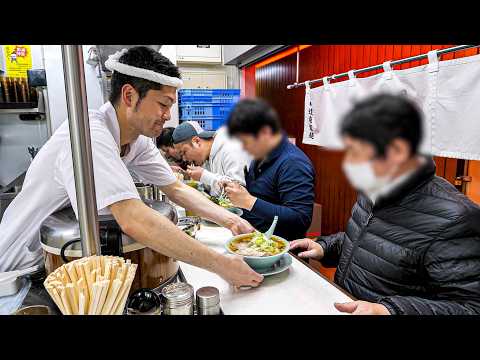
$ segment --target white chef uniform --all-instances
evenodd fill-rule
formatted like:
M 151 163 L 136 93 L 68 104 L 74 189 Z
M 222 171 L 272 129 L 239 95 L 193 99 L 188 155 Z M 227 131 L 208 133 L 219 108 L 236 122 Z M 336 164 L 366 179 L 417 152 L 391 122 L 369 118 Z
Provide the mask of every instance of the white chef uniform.
M 22 269 L 41 263 L 42 259 L 39 231 L 41 224 L 49 215 L 71 203 L 78 217 L 68 121 L 65 121 L 41 149 L 28 169 L 22 189 L 7 209 L 0 224 L 0 272 Z M 130 144 L 130 150 L 124 157 L 120 157 L 120 129 L 115 110 L 111 103 L 107 102 L 100 109 L 89 112 L 97 207 L 100 214 L 110 214 L 108 206 L 119 201 L 129 199 L 140 199 L 129 170 L 130 169 L 144 182 L 165 186 L 174 183 L 176 178 L 150 137 L 141 136 L 134 142 Z
M 245 179 L 244 168 L 247 167 L 247 171 L 252 158 L 243 149 L 241 143 L 237 140 L 228 136 L 227 128 L 223 126 L 217 130 L 214 138 L 209 156 L 205 164 L 203 165 L 204 169 L 200 178 L 200 182 L 206 185 L 213 195 L 216 196 L 220 194 L 221 190 L 218 185 L 218 181 L 228 178 L 228 179 L 238 181 L 240 184 L 245 185 Z

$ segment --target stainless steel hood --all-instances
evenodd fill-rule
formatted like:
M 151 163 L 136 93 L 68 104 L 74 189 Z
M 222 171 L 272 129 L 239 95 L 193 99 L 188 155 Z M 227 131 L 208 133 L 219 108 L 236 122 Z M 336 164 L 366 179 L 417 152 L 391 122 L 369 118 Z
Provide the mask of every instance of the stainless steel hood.
M 267 57 L 288 47 L 288 45 L 223 45 L 224 65 L 234 65 L 240 68 L 261 60 Z
M 139 45 L 96 45 L 91 49 L 89 58 L 87 61 L 87 63 L 94 66 L 99 65 L 99 79 L 103 96 L 104 102 L 108 101 L 109 96 L 110 92 L 110 85 L 111 71 L 105 67 L 105 62 L 108 58 L 112 54 L 125 48 L 129 49 L 136 46 L 141 46 Z M 159 51 L 162 45 L 143 45 L 154 49 L 155 51 Z
M 129 49 L 136 46 L 141 46 L 139 45 L 95 45 L 99 62 L 101 66 L 101 71 L 106 72 L 110 72 L 109 70 L 105 68 L 105 62 L 108 58 L 108 57 L 116 52 L 121 50 L 125 48 Z M 155 51 L 159 51 L 162 45 L 144 45 L 151 48 L 155 50 Z

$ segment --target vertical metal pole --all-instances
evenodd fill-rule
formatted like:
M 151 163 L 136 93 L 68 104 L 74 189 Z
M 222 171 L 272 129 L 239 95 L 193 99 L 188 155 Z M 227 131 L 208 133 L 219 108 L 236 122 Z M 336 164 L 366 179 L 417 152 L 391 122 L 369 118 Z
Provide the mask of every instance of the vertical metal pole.
M 82 49 L 82 45 L 62 45 L 62 53 L 64 72 L 71 145 L 77 204 L 83 257 L 100 254 L 100 243 L 94 179 L 88 111 Z

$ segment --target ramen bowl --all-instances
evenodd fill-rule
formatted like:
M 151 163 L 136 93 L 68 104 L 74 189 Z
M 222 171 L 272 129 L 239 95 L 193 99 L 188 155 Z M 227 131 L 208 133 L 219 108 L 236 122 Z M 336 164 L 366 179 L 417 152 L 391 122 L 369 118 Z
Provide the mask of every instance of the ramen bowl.
M 242 256 L 244 260 L 252 269 L 257 270 L 266 270 L 270 268 L 286 254 L 289 250 L 289 242 L 285 239 L 275 235 L 272 236 L 272 239 L 277 242 L 281 242 L 284 246 L 283 250 L 279 253 L 274 255 L 259 256 L 255 256 L 241 255 L 235 252 L 231 247 L 232 244 L 239 241 L 249 241 L 253 237 L 255 233 L 251 233 L 249 234 L 243 234 L 235 236 L 228 240 L 225 246 L 228 253 Z

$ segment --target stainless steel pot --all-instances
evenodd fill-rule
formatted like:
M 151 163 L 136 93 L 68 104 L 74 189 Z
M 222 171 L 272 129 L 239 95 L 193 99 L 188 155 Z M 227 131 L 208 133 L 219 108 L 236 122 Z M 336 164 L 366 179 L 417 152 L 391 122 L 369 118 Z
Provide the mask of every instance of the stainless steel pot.
M 155 289 L 173 277 L 178 272 L 178 263 L 173 259 L 157 252 L 137 242 L 122 232 L 112 215 L 100 215 L 99 219 L 101 250 L 102 255 L 120 255 L 139 265 L 130 291 L 142 288 L 148 288 Z M 51 215 L 45 220 L 40 229 L 41 239 L 41 245 L 44 251 L 45 270 L 50 273 L 67 262 L 82 256 L 79 225 L 72 208 L 68 207 Z M 170 204 L 153 200 L 144 200 L 145 204 L 166 217 L 176 224 L 178 220 L 176 209 Z
M 79 225 L 72 207 L 67 207 L 49 216 L 43 223 L 40 230 L 41 238 L 41 243 L 46 246 L 59 249 L 67 242 L 73 240 L 80 239 L 80 234 Z M 144 203 L 148 206 L 166 217 L 176 225 L 178 221 L 178 215 L 175 208 L 170 204 L 153 200 L 145 200 Z M 122 233 L 122 243 L 124 248 L 130 245 L 137 244 L 133 239 Z M 112 215 L 99 215 L 99 222 L 103 223 L 115 221 Z M 70 253 L 76 250 L 81 252 L 81 243 L 77 242 L 69 246 Z

